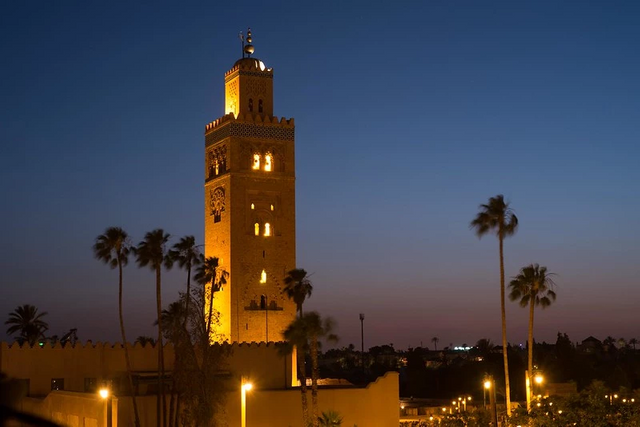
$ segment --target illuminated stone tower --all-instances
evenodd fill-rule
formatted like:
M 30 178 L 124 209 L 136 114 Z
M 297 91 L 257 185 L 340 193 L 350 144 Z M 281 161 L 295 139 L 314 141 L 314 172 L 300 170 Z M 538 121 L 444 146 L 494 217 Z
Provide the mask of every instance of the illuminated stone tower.
M 228 283 L 215 295 L 214 306 L 220 313 L 220 326 L 216 340 L 228 340 L 232 342 L 267 341 L 278 341 L 282 339 L 282 332 L 295 316 L 295 306 L 282 292 L 286 272 L 296 267 L 295 256 L 295 196 L 294 119 L 279 119 L 273 115 L 273 70 L 265 66 L 263 62 L 250 56 L 253 52 L 250 30 L 244 50 L 248 56 L 238 60 L 225 75 L 225 115 L 205 127 L 205 255 L 218 257 L 222 266 L 229 274 Z

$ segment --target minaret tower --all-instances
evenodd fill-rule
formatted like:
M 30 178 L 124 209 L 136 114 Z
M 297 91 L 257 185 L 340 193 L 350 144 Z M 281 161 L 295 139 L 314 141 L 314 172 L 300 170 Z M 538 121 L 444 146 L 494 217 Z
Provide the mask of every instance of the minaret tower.
M 282 341 L 282 332 L 295 317 L 295 306 L 282 292 L 286 273 L 296 267 L 295 248 L 295 196 L 294 119 L 279 119 L 273 115 L 273 70 L 265 66 L 263 62 L 253 57 L 252 35 L 249 28 L 243 50 L 243 55 L 225 75 L 225 115 L 205 127 L 205 256 L 219 258 L 221 267 L 230 274 L 226 285 L 214 297 L 214 307 L 220 314 L 220 324 L 213 339 L 221 342 Z

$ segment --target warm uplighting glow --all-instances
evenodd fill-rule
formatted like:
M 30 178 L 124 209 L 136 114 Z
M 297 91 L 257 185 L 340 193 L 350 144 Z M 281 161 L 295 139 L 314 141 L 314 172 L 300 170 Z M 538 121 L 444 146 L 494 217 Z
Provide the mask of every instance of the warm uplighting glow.
M 469 400 L 467 401 L 470 401 L 472 400 L 472 397 L 470 396 L 469 395 L 467 399 Z
M 260 228 L 259 223 L 255 223 L 254 225 L 255 233 L 256 236 L 259 236 L 260 232 Z
M 252 169 L 255 170 L 259 170 L 260 168 L 260 154 L 257 154 L 257 153 L 253 155 L 253 165 Z
M 253 385 L 251 384 L 253 383 L 244 383 L 242 386 L 242 387 L 244 391 L 248 391 L 252 390 Z
M 272 169 L 272 155 L 269 153 L 265 155 L 265 161 L 264 170 L 267 171 L 271 171 Z
M 491 387 L 491 382 L 488 380 L 487 379 L 484 383 L 484 388 L 486 389 L 490 389 Z
M 558 414 L 562 414 L 562 412 L 564 411 L 560 410 L 559 409 Z
M 405 409 L 405 405 L 403 404 L 402 403 L 400 407 L 403 411 Z
M 537 384 L 541 384 L 544 380 L 544 378 L 540 375 L 536 375 L 534 379 Z
M 260 283 L 262 284 L 266 283 L 267 279 L 267 274 L 265 270 L 263 269 L 261 273 Z
M 102 399 L 106 399 L 108 398 L 110 393 L 109 394 L 109 389 L 105 388 L 103 388 L 99 390 L 99 394 Z
M 265 227 L 264 236 L 271 236 L 271 230 L 270 223 L 265 223 Z

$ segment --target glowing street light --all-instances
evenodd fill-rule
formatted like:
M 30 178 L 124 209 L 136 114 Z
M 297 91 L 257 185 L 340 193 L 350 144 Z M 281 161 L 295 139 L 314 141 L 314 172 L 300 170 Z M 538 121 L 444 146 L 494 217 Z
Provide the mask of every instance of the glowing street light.
M 106 399 L 108 398 L 110 394 L 109 389 L 105 388 L 101 388 L 98 393 L 99 395 L 102 399 Z
M 244 378 L 242 381 L 241 390 L 241 427 L 246 427 L 246 394 L 247 392 L 252 390 L 253 386 L 252 383 L 248 382 L 244 382 Z
M 486 396 L 487 390 L 490 390 L 491 388 L 491 382 L 489 379 L 485 379 L 484 383 L 483 384 L 483 406 L 486 410 Z
M 543 383 L 544 379 L 544 377 L 543 376 L 538 374 L 538 375 L 535 376 L 534 381 L 539 385 Z

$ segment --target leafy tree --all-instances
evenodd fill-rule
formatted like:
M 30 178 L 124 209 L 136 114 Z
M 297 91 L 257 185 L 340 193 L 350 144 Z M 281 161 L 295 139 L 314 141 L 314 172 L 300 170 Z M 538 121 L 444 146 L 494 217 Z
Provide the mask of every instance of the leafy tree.
M 209 337 L 211 336 L 212 326 L 212 321 L 214 317 L 214 304 L 213 304 L 215 293 L 221 290 L 227 282 L 229 274 L 219 266 L 219 259 L 215 257 L 207 257 L 206 259 L 202 256 L 198 266 L 195 278 L 203 287 L 205 293 L 205 297 L 208 301 L 208 309 L 206 313 L 207 322 L 206 325 L 206 330 Z
M 556 298 L 556 293 L 552 290 L 555 284 L 552 278 L 554 274 L 548 272 L 546 267 L 536 264 L 532 264 L 521 269 L 519 274 L 513 278 L 509 285 L 510 291 L 509 297 L 511 301 L 518 301 L 521 307 L 529 307 L 528 353 L 528 364 L 529 388 L 527 391 L 531 396 L 531 387 L 533 383 L 534 374 L 533 369 L 533 345 L 534 307 L 539 306 L 545 308 L 551 305 Z M 531 410 L 529 399 L 527 410 Z
M 42 318 L 49 313 L 45 312 L 38 313 L 38 309 L 34 305 L 25 304 L 16 308 L 13 312 L 9 313 L 8 320 L 5 321 L 5 325 L 10 325 L 7 329 L 7 334 L 12 335 L 19 331 L 19 337 L 27 342 L 31 346 L 37 344 L 38 340 L 44 337 L 44 332 L 49 329 L 47 322 Z
M 177 262 L 179 267 L 187 271 L 187 287 L 185 295 L 185 308 L 184 313 L 188 313 L 189 309 L 191 292 L 191 275 L 192 267 L 196 266 L 201 263 L 202 258 L 195 241 L 195 237 L 191 235 L 181 238 L 171 249 L 168 254 L 169 263 L 172 264 Z M 185 315 L 183 328 L 186 328 L 187 317 Z
M 125 331 L 123 315 L 123 266 L 128 265 L 128 257 L 131 250 L 131 246 L 128 235 L 121 227 L 110 227 L 105 230 L 104 234 L 98 236 L 93 246 L 93 250 L 95 258 L 107 264 L 113 269 L 118 268 L 119 279 L 118 296 L 119 322 L 124 351 L 129 386 L 132 394 L 132 400 L 134 412 L 134 422 L 136 427 L 140 427 L 140 422 L 130 360 Z
M 508 347 L 506 321 L 505 294 L 504 255 L 503 247 L 505 238 L 515 234 L 518 226 L 518 220 L 508 203 L 504 201 L 504 195 L 499 195 L 490 198 L 487 204 L 480 205 L 479 212 L 470 225 L 475 231 L 477 236 L 480 238 L 489 233 L 495 233 L 498 238 L 499 244 L 500 278 L 500 289 L 502 332 L 502 341 L 505 378 L 505 388 L 507 415 L 511 414 L 508 356 Z
M 288 272 L 284 280 L 285 286 L 283 292 L 295 303 L 299 317 L 302 317 L 302 306 L 307 297 L 310 297 L 312 293 L 313 287 L 307 273 L 304 269 L 293 269 Z
M 163 265 L 167 268 L 171 268 L 171 263 L 168 259 L 166 246 L 170 237 L 170 235 L 161 229 L 156 229 L 145 234 L 144 240 L 142 240 L 134 250 L 137 262 L 139 267 L 148 267 L 155 272 L 156 278 L 156 293 L 157 317 L 159 320 L 162 316 L 161 283 L 161 274 Z M 158 354 L 158 379 L 159 385 L 158 389 L 157 412 L 157 426 L 167 427 L 166 418 L 166 397 L 164 393 L 164 358 L 163 345 L 162 322 L 158 322 L 158 336 L 157 340 Z

